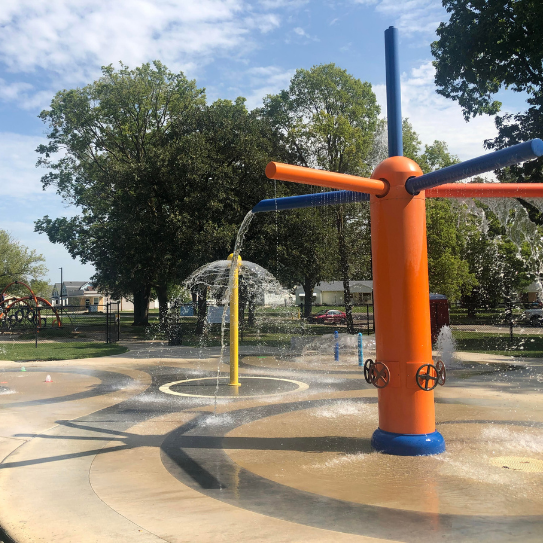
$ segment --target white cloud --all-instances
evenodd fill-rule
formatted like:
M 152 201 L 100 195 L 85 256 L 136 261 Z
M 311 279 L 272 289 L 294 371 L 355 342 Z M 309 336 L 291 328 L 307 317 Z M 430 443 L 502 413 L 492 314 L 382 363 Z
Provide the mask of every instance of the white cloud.
M 259 4 L 264 8 L 269 10 L 281 8 L 282 9 L 297 9 L 300 7 L 309 3 L 309 0 L 259 0 Z
M 146 0 L 81 0 L 75 3 L 69 0 L 20 0 L 11 4 L 0 17 L 3 28 L 0 37 L 0 59 L 10 70 L 29 72 L 39 69 L 54 71 L 65 81 L 88 80 L 89 73 L 94 74 L 97 67 L 122 60 L 130 66 L 158 58 L 172 69 L 183 69 L 188 62 L 206 62 L 209 58 L 242 46 L 254 21 L 244 18 L 244 3 L 240 0 L 162 0 L 158 1 Z M 267 16 L 262 26 L 263 31 L 277 23 L 272 16 Z
M 267 33 L 279 27 L 280 25 L 280 18 L 277 14 L 268 13 L 266 14 L 260 14 L 253 18 L 248 17 L 246 20 L 247 25 L 250 27 L 256 28 L 262 33 Z
M 284 89 L 288 88 L 290 81 L 296 70 L 288 70 L 275 66 L 253 67 L 245 72 L 245 77 L 248 78 L 249 87 L 253 90 L 246 96 L 248 109 L 252 109 L 262 106 L 262 101 L 265 96 L 269 94 L 275 94 Z
M 4 132 L 0 134 L 0 218 L 0 228 L 11 233 L 16 240 L 46 257 L 46 265 L 50 271 L 48 278 L 53 278 L 59 266 L 63 266 L 65 277 L 86 280 L 95 272 L 91 265 L 83 265 L 77 260 L 73 260 L 63 246 L 51 244 L 45 235 L 40 235 L 34 232 L 34 221 L 48 215 L 53 218 L 60 216 L 74 216 L 78 210 L 72 206 L 66 206 L 52 188 L 43 192 L 40 179 L 46 170 L 36 168 L 35 165 L 38 155 L 35 150 L 38 145 L 45 142 L 45 138 Z
M 45 141 L 42 137 L 18 134 L 17 133 L 0 133 L 0 181 L 2 198 L 10 197 L 26 201 L 40 198 L 42 191 L 40 178 L 46 172 L 35 167 L 38 155 L 35 151 L 36 147 Z
M 38 90 L 25 83 L 0 84 L 0 99 L 17 100 L 20 106 L 28 109 L 45 106 L 53 93 L 43 89 L 84 84 L 98 77 L 100 73 L 99 67 L 122 60 L 130 67 L 155 59 L 161 59 L 172 71 L 182 70 L 192 77 L 197 77 L 204 66 L 223 56 L 242 58 L 245 53 L 259 48 L 258 38 L 255 33 L 267 34 L 280 28 L 284 14 L 309 4 L 308 0 L 260 0 L 254 3 L 243 0 L 118 0 L 81 0 L 75 2 L 68 0 L 7 0 L 0 15 L 0 60 L 10 72 L 32 73 L 38 71 L 51 79 Z M 368 6 L 389 17 L 401 29 L 403 34 L 435 27 L 444 13 L 438 0 L 350 0 L 355 3 Z M 319 40 L 297 25 L 293 30 L 296 35 L 311 40 Z
M 483 140 L 496 137 L 497 133 L 492 117 L 478 117 L 467 123 L 464 119 L 460 108 L 458 104 L 437 94 L 434 79 L 435 70 L 430 60 L 413 69 L 409 75 L 404 73 L 401 78 L 402 90 L 402 116 L 409 119 L 414 129 L 418 133 L 423 144 L 430 144 L 435 140 L 442 140 L 447 143 L 451 152 L 458 155 L 462 161 L 487 153 L 483 146 Z M 375 85 L 373 89 L 382 108 L 382 113 L 386 115 L 386 91 L 384 85 Z
M 318 37 L 310 35 L 301 27 L 295 27 L 294 29 L 293 27 L 293 32 L 297 35 L 303 38 L 306 38 L 307 40 L 320 41 Z M 291 42 L 290 41 L 287 37 L 287 43 Z
M 392 24 L 400 30 L 403 36 L 407 36 L 419 33 L 429 34 L 434 34 L 436 29 L 441 22 L 447 18 L 446 12 L 439 0 L 351 0 L 356 4 L 374 6 L 375 10 L 390 20 Z
M 17 82 L 9 83 L 0 78 L 0 101 L 9 102 L 15 102 L 20 108 L 28 110 L 43 109 L 48 106 L 56 91 L 52 90 L 36 90 L 34 86 L 25 82 Z
M 244 60 L 248 54 L 260 47 L 260 37 L 278 29 L 282 22 L 282 15 L 306 4 L 308 0 L 266 0 L 256 3 L 243 0 L 118 0 L 80 0 L 76 2 L 69 0 L 8 0 L 8 4 L 0 14 L 0 62 L 7 72 L 24 74 L 31 77 L 40 76 L 39 84 L 0 81 L 0 100 L 13 101 L 26 110 L 46 107 L 55 92 L 47 90 L 86 84 L 100 76 L 100 66 L 115 64 L 122 60 L 130 68 L 158 58 L 173 71 L 183 71 L 190 77 L 200 77 L 203 67 L 221 58 Z M 301 27 L 296 30 L 302 37 L 312 39 Z
M 10 101 L 20 99 L 20 97 L 26 95 L 33 87 L 32 85 L 24 82 L 19 82 L 9 83 L 4 80 L 0 78 L 0 99 L 6 101 Z

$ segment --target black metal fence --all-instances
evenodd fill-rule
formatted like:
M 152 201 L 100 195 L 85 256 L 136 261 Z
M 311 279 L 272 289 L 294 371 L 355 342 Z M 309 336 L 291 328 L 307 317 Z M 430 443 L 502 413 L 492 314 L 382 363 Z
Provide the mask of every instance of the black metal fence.
M 450 326 L 454 333 L 455 337 L 460 339 L 473 337 L 475 334 L 491 336 L 506 336 L 512 340 L 515 336 L 536 335 L 543 335 L 543 310 L 535 305 L 512 301 L 500 304 L 495 307 L 464 307 L 459 304 L 451 304 L 450 311 Z
M 352 309 L 352 315 L 355 331 L 368 335 L 375 333 L 374 306 L 368 303 L 369 304 L 357 304 Z M 313 312 L 310 318 L 307 319 L 307 322 L 315 324 L 334 325 L 344 325 L 345 321 L 337 316 L 318 318 L 318 315 L 323 313 L 331 308 L 328 306 L 313 306 Z M 301 307 L 299 315 L 301 316 L 303 311 Z M 344 312 L 344 308 L 340 307 L 340 311 Z
M 491 308 L 487 307 L 466 307 L 458 303 L 449 304 L 445 303 L 445 314 L 448 310 L 449 325 L 456 339 L 467 339 L 485 336 L 490 337 L 503 337 L 511 340 L 516 337 L 534 336 L 543 335 L 543 308 L 536 303 L 530 304 L 519 301 L 508 301 Z M 366 334 L 375 334 L 374 304 L 364 304 L 353 307 L 353 320 L 356 331 Z M 438 333 L 446 317 L 442 313 L 442 308 L 437 305 L 431 306 L 432 331 L 435 327 Z M 324 306 L 314 307 L 314 315 L 329 308 Z M 329 322 L 323 321 L 324 324 L 336 324 L 331 319 Z M 433 338 L 437 338 L 437 332 Z
M 120 339 L 120 315 L 118 302 L 111 302 L 104 305 L 95 305 L 87 307 L 75 306 L 46 306 L 24 303 L 4 306 L 0 319 L 0 343 L 33 343 L 37 347 L 39 343 L 50 342 L 97 342 L 114 343 Z
M 355 311 L 353 311 L 353 323 L 355 327 L 359 331 L 368 335 L 375 333 L 375 329 L 374 310 L 373 304 L 363 304 L 365 305 L 355 307 Z

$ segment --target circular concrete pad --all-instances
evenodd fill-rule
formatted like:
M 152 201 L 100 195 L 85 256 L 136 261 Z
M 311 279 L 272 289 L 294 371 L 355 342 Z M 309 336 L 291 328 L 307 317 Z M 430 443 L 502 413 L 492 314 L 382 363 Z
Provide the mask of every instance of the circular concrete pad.
M 309 386 L 303 382 L 287 379 L 267 377 L 255 377 L 243 376 L 240 386 L 233 386 L 229 385 L 229 378 L 225 377 L 210 377 L 190 379 L 168 383 L 160 387 L 161 392 L 172 395 L 209 398 L 220 397 L 256 397 L 276 395 L 292 392 L 306 390 Z

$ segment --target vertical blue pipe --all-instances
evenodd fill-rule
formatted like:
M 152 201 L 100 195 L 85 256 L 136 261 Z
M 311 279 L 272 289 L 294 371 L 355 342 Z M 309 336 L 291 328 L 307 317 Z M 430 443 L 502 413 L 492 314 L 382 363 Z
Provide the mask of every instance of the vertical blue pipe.
M 363 337 L 362 333 L 358 333 L 358 365 L 363 367 L 364 363 L 363 342 Z
M 387 110 L 388 138 L 388 145 L 389 157 L 398 156 L 403 156 L 402 122 L 401 107 L 401 98 L 400 75 L 398 52 L 398 36 L 397 29 L 391 26 L 385 32 L 385 50 L 386 72 Z
M 335 361 L 339 361 L 339 336 L 338 331 L 336 331 L 334 332 L 335 344 L 334 357 Z

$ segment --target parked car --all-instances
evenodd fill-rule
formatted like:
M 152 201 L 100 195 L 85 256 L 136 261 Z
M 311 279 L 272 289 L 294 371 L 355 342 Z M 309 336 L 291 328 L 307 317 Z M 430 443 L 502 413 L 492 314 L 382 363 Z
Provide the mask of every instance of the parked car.
M 531 325 L 535 327 L 542 326 L 543 324 L 543 309 L 529 309 L 524 311 L 523 316 L 523 320 L 529 320 Z
M 344 324 L 346 321 L 346 315 L 344 312 L 337 310 L 328 310 L 315 315 L 311 315 L 308 319 L 308 323 L 323 324 Z

